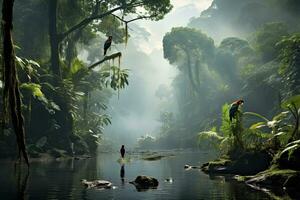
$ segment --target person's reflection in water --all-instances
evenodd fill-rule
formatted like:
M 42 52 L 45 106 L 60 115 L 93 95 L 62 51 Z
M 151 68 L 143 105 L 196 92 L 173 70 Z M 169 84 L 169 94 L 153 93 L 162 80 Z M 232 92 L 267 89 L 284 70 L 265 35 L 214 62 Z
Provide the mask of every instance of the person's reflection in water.
M 125 164 L 122 164 L 121 166 L 120 173 L 121 180 L 123 187 L 125 183 Z

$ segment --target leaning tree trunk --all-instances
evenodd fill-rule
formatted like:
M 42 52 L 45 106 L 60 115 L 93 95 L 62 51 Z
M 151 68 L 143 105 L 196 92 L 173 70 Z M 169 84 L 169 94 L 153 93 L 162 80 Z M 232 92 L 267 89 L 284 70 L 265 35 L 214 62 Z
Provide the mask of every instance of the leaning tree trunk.
M 4 74 L 3 72 L 4 87 L 3 91 L 4 105 L 5 106 L 4 110 L 5 112 L 9 106 L 10 110 L 10 115 L 14 130 L 15 130 L 16 137 L 19 153 L 20 159 L 22 154 L 24 158 L 27 165 L 29 166 L 29 162 L 28 155 L 26 149 L 25 137 L 24 120 L 21 109 L 21 99 L 19 87 L 19 81 L 18 81 L 14 50 L 13 46 L 12 33 L 13 26 L 12 22 L 13 16 L 13 8 L 14 0 L 3 0 L 2 8 L 3 40 L 3 58 L 4 64 L 3 62 Z

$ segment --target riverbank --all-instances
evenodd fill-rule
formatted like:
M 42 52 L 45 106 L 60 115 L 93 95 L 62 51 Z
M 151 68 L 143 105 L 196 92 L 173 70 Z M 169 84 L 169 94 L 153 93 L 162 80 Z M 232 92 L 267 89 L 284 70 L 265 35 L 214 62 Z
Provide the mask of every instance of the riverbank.
M 234 157 L 227 156 L 205 163 L 201 167 L 202 171 L 210 175 L 222 175 L 231 176 L 231 178 L 239 182 L 242 182 L 251 187 L 268 193 L 272 196 L 273 195 L 281 197 L 283 196 L 287 199 L 300 199 L 300 193 L 299 189 L 300 181 L 300 170 L 299 159 L 300 147 L 296 146 L 285 151 L 281 151 L 274 155 L 269 154 L 267 151 L 242 153 L 238 156 Z

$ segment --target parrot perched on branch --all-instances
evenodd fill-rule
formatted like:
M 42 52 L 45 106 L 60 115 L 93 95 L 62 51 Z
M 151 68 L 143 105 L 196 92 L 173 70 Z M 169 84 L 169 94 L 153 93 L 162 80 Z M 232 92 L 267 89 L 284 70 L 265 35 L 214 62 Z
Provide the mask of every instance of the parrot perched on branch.
M 112 42 L 112 36 L 109 36 L 104 45 L 104 56 L 106 56 L 107 51 L 110 47 Z
M 235 115 L 239 108 L 239 106 L 243 104 L 244 102 L 245 101 L 241 99 L 232 103 L 229 111 L 229 117 L 231 122 L 232 120 L 235 116 Z

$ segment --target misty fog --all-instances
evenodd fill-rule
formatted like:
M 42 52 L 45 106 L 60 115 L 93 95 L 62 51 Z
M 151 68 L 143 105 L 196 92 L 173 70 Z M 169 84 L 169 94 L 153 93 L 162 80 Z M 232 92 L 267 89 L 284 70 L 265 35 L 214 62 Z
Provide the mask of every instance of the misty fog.
M 192 16 L 198 16 L 201 11 L 209 6 L 212 1 L 179 1 L 173 1 L 175 7 L 163 20 L 156 22 L 145 21 L 136 23 L 129 26 L 130 39 L 127 47 L 125 49 L 123 45 L 117 45 L 117 49 L 122 49 L 123 55 L 121 63 L 122 67 L 130 69 L 129 86 L 120 92 L 120 96 L 114 95 L 110 101 L 109 106 L 109 112 L 113 120 L 112 124 L 105 128 L 105 138 L 109 138 L 117 144 L 127 144 L 135 148 L 138 137 L 147 135 L 158 136 L 161 124 L 159 121 L 161 111 L 171 111 L 176 113 L 177 107 L 177 102 L 171 98 L 159 98 L 156 94 L 160 87 L 165 89 L 168 96 L 171 97 L 172 93 L 172 82 L 177 73 L 177 69 L 173 66 L 163 57 L 162 40 L 165 34 L 174 26 L 186 26 Z M 116 48 L 112 47 L 112 51 L 116 51 Z

